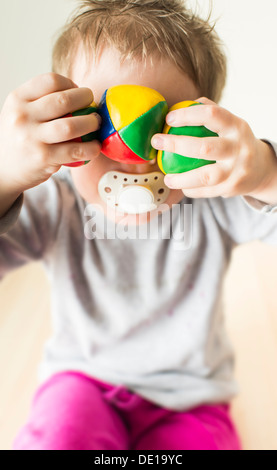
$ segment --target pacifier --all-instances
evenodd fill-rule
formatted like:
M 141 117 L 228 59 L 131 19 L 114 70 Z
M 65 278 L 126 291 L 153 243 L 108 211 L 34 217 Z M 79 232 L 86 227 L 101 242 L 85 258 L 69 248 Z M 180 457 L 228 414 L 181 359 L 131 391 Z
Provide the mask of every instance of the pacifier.
M 101 178 L 98 185 L 98 192 L 103 201 L 110 207 L 123 213 L 132 214 L 140 214 L 152 211 L 165 202 L 169 195 L 170 189 L 164 183 L 164 178 L 162 172 L 155 172 L 143 174 L 131 174 L 115 171 L 110 171 Z

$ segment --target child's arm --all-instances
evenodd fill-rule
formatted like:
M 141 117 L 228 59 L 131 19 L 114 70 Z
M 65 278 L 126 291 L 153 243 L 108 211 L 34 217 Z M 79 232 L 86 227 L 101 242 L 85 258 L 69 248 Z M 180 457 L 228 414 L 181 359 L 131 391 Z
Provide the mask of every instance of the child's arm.
M 210 160 L 217 160 L 216 164 L 204 166 L 188 172 L 175 175 L 166 175 L 165 182 L 172 189 L 182 189 L 185 195 L 190 198 L 212 198 L 221 196 L 227 198 L 240 195 L 253 197 L 271 205 L 277 205 L 277 158 L 271 146 L 260 140 L 256 139 L 249 125 L 243 120 L 205 98 L 201 98 L 198 100 L 206 106 L 196 106 L 178 110 L 168 114 L 167 123 L 174 127 L 193 125 L 197 126 L 202 125 L 217 133 L 220 137 L 213 137 L 201 138 L 184 136 L 158 135 L 163 143 L 157 147 L 153 141 L 153 147 L 169 151 L 185 156 Z M 173 123 L 170 118 L 174 119 Z
M 72 163 L 82 160 L 91 160 L 99 155 L 101 147 L 98 141 L 86 142 L 66 142 L 95 131 L 99 128 L 99 120 L 96 115 L 79 116 L 70 118 L 61 118 L 67 114 L 90 105 L 93 100 L 93 94 L 89 88 L 78 88 L 70 79 L 54 73 L 49 73 L 35 77 L 14 91 L 7 97 L 0 115 L 0 217 L 6 213 L 20 194 L 26 190 L 40 184 L 48 179 L 59 170 L 63 163 Z

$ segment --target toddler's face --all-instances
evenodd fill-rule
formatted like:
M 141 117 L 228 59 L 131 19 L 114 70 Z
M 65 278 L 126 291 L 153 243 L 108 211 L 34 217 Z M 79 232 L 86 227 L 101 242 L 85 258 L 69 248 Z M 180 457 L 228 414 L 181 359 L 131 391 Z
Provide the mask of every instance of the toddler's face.
M 114 49 L 105 49 L 96 63 L 88 65 L 83 49 L 80 47 L 77 57 L 72 68 L 71 79 L 80 87 L 87 87 L 91 89 L 94 95 L 94 100 L 98 105 L 105 90 L 112 86 L 126 84 L 146 86 L 157 90 L 166 100 L 169 107 L 178 102 L 186 100 L 196 100 L 199 96 L 199 92 L 189 77 L 169 62 L 164 60 L 152 59 L 152 65 L 150 60 L 143 66 L 137 62 L 126 60 L 121 66 L 119 52 Z M 125 164 L 112 161 L 101 153 L 97 159 L 84 166 L 70 169 L 75 186 L 80 194 L 88 203 L 100 205 L 105 213 L 107 213 L 107 207 L 100 197 L 98 191 L 98 182 L 105 173 L 114 170 L 131 174 L 148 173 L 156 171 L 160 171 L 156 162 L 146 162 L 142 164 Z M 164 202 L 170 208 L 173 204 L 177 204 L 184 197 L 182 191 L 171 190 L 168 199 Z M 142 217 L 140 214 L 140 222 L 147 222 L 158 214 L 155 210 Z M 119 222 L 122 218 L 127 219 L 121 214 L 115 213 L 115 221 Z M 136 216 L 128 215 L 128 222 L 136 223 Z

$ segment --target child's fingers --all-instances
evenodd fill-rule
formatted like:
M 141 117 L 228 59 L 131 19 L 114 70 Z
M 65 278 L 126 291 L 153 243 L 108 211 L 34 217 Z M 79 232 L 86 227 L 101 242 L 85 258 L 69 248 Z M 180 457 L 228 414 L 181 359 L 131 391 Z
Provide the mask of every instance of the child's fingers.
M 56 92 L 43 97 L 37 100 L 31 104 L 32 110 L 32 114 L 35 120 L 42 122 L 49 121 L 63 116 L 74 111 L 87 107 L 93 102 L 93 92 L 88 88 L 72 88 L 67 90 Z
M 205 188 L 201 187 L 202 188 L 188 189 L 183 189 L 183 192 L 186 197 L 194 199 L 207 198 L 229 197 L 232 197 L 230 196 L 224 196 L 225 186 L 223 182 L 223 185 L 219 185 L 214 187 L 209 188 Z
M 212 105 L 194 106 L 173 111 L 169 113 L 166 118 L 166 122 L 172 127 L 193 126 L 204 126 L 210 130 L 222 136 L 226 135 L 230 132 L 230 128 L 236 127 L 237 121 L 238 118 L 225 109 L 213 103 Z
M 79 162 L 84 161 L 93 160 L 97 158 L 101 152 L 101 144 L 95 140 L 90 142 L 85 142 L 79 143 L 71 142 L 49 145 L 46 148 L 47 160 L 47 164 L 59 164 L 59 165 Z
M 100 122 L 98 118 L 94 113 L 89 115 L 81 116 L 58 119 L 45 123 L 39 124 L 37 132 L 38 139 L 42 142 L 47 144 L 51 144 L 69 141 L 73 139 L 77 138 L 98 130 L 100 126 Z
M 233 155 L 232 144 L 228 139 L 215 137 L 207 137 L 203 138 L 186 136 L 178 136 L 162 134 L 156 134 L 152 139 L 151 143 L 154 148 L 159 150 L 163 150 L 188 157 L 193 158 L 199 158 L 209 160 L 214 160 L 218 161 L 223 160 Z
M 188 172 L 179 174 L 170 174 L 166 175 L 164 181 L 166 185 L 172 189 L 183 189 L 181 190 L 190 189 L 209 188 L 214 187 L 224 182 L 229 177 L 230 173 L 227 167 L 219 164 L 210 164 Z
M 15 91 L 18 97 L 23 100 L 28 101 L 33 101 L 38 99 L 46 95 L 59 91 L 61 91 L 73 88 L 77 88 L 77 85 L 73 81 L 68 78 L 58 74 L 54 73 L 45 73 L 47 74 L 42 74 L 31 79 L 16 89 Z

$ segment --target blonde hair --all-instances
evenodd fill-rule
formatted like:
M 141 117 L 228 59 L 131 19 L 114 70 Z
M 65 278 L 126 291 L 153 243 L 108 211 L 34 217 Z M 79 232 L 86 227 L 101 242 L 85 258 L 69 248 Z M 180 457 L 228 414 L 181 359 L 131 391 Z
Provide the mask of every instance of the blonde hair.
M 59 34 L 54 46 L 52 58 L 54 72 L 69 76 L 74 57 L 81 39 L 87 52 L 93 51 L 96 57 L 102 47 L 109 46 L 115 47 L 120 53 L 122 60 L 131 59 L 143 61 L 147 58 L 157 56 L 166 58 L 189 76 L 200 91 L 201 95 L 216 101 L 220 99 L 226 80 L 226 58 L 219 38 L 209 20 L 203 20 L 187 8 L 185 0 L 82 0 L 78 7 Z

